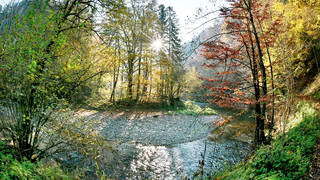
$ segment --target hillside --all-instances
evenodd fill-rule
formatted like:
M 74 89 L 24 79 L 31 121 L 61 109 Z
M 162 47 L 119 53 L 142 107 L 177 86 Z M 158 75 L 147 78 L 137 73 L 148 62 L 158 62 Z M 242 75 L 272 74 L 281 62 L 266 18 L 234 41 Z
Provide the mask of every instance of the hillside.
M 224 179 L 229 180 L 236 179 L 240 179 L 244 180 L 249 179 L 305 179 L 316 180 L 320 178 L 320 148 L 320 100 L 318 95 L 319 91 L 314 90 L 319 79 L 315 78 L 315 81 L 309 84 L 305 89 L 306 95 L 297 96 L 294 100 L 292 105 L 293 109 L 289 115 L 285 117 L 281 117 L 282 111 L 280 109 L 278 118 L 283 118 L 285 122 L 281 125 L 280 121 L 276 127 L 277 135 L 270 145 L 266 145 L 258 148 L 250 158 L 237 165 L 236 167 L 229 169 L 228 168 L 212 177 L 208 179 Z M 280 127 L 284 125 L 287 127 Z M 309 93 L 313 90 L 313 93 Z

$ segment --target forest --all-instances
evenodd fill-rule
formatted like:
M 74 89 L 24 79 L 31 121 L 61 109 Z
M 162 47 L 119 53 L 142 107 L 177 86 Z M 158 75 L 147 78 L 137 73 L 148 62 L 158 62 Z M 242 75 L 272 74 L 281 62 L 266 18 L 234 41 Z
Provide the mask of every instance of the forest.
M 320 179 L 320 1 L 312 0 L 208 0 L 205 6 L 215 8 L 199 8 L 187 21 L 192 27 L 188 34 L 184 33 L 187 28 L 182 22 L 181 9 L 188 6 L 199 7 L 201 3 L 177 0 L 178 6 L 170 6 L 163 0 L 6 0 L 0 6 L 0 179 L 231 179 Z M 186 41 L 191 32 L 193 37 Z

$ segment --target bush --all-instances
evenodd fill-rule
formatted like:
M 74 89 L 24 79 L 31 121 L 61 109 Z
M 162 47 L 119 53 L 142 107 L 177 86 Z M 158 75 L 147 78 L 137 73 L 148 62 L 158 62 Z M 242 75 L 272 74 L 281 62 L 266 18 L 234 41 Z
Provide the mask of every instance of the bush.
M 71 179 L 69 176 L 65 175 L 65 174 L 60 168 L 52 166 L 48 167 L 45 166 L 38 162 L 39 163 L 32 163 L 26 159 L 22 161 L 18 161 L 18 160 L 14 158 L 14 154 L 12 150 L 8 149 L 2 141 L 0 141 L 0 149 L 3 151 L 0 151 L 0 179 L 4 180 L 19 179 L 42 179 L 40 180 L 47 179 Z
M 195 115 L 193 116 L 200 115 L 217 115 L 216 111 L 215 111 L 209 107 L 202 108 L 194 103 L 193 101 L 187 101 L 181 106 L 173 107 L 169 109 L 168 114 L 178 114 Z
M 240 164 L 229 172 L 225 171 L 214 177 L 217 179 L 249 179 L 279 179 L 283 180 L 288 179 L 303 179 L 308 170 L 312 158 L 313 148 L 317 139 L 320 138 L 320 124 L 317 113 L 312 110 L 305 110 L 305 106 L 300 107 L 303 111 L 297 112 L 305 115 L 296 117 L 304 118 L 303 119 L 300 124 L 290 130 L 286 135 L 280 136 L 270 145 L 261 147 L 248 162 Z

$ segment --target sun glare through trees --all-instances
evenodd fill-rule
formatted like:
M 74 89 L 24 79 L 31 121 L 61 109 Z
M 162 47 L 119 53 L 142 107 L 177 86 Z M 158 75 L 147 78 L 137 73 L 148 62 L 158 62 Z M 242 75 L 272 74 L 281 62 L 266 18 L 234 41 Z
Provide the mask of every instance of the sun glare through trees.
M 153 41 L 151 46 L 152 48 L 153 49 L 157 51 L 160 51 L 162 47 L 162 43 L 163 44 L 161 39 L 157 39 Z

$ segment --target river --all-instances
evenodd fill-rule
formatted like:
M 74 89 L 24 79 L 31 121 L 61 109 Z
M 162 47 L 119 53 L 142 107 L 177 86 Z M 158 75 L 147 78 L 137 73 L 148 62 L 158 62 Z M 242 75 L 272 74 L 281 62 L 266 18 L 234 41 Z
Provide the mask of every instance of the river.
M 250 143 L 237 138 L 220 138 L 213 141 L 208 138 L 216 127 L 215 124 L 223 119 L 219 116 L 215 115 L 203 115 L 199 116 L 185 115 L 167 115 L 162 112 L 147 112 L 143 111 L 127 112 L 92 112 L 81 113 L 82 117 L 100 122 L 96 129 L 102 137 L 107 138 L 113 145 L 116 155 L 108 153 L 101 154 L 100 156 L 108 156 L 99 169 L 103 169 L 103 174 L 110 178 L 117 179 L 178 179 L 193 178 L 200 170 L 201 162 L 204 158 L 204 170 L 205 174 L 212 174 L 217 172 L 230 165 L 233 165 L 244 159 L 250 151 Z M 94 179 L 97 177 L 93 176 L 88 173 L 87 179 Z

